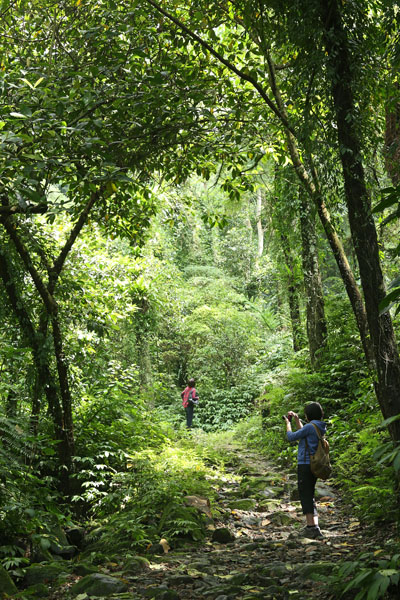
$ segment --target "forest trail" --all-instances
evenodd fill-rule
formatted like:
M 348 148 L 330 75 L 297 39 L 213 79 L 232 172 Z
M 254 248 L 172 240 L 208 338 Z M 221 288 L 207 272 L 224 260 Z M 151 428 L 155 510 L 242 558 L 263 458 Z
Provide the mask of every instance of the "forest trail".
M 296 477 L 280 472 L 264 458 L 251 451 L 237 447 L 232 466 L 226 468 L 226 476 L 219 482 L 217 491 L 218 507 L 209 523 L 207 539 L 203 543 L 173 547 L 166 554 L 149 556 L 150 563 L 140 573 L 124 574 L 124 580 L 129 586 L 129 592 L 114 597 L 136 600 L 144 598 L 163 600 L 195 600 L 199 599 L 222 600 L 284 599 L 290 598 L 327 600 L 337 598 L 333 590 L 317 579 L 331 573 L 337 560 L 354 560 L 361 550 L 366 550 L 374 544 L 356 519 L 343 513 L 338 495 L 330 484 L 318 483 L 318 504 L 321 529 L 324 535 L 323 540 L 309 540 L 300 535 L 305 523 L 296 496 Z M 109 575 L 122 576 L 110 569 Z

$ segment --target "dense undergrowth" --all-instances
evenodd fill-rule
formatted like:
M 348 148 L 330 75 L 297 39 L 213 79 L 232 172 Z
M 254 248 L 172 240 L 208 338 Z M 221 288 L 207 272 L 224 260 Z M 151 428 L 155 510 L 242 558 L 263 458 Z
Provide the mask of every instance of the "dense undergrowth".
M 173 393 L 160 385 L 160 402 L 127 392 L 127 379 L 109 386 L 106 395 L 101 387 L 82 399 L 77 416 L 77 454 L 75 458 L 74 493 L 71 502 L 66 503 L 57 490 L 56 451 L 50 430 L 43 426 L 39 436 L 28 435 L 29 424 L 3 417 L 0 423 L 2 438 L 0 449 L 0 562 L 18 580 L 33 557 L 43 557 L 56 539 L 58 529 L 80 524 L 87 531 L 86 550 L 92 561 L 100 563 L 122 553 L 126 556 L 141 553 L 165 537 L 173 546 L 202 541 L 206 531 L 207 517 L 185 504 L 185 497 L 194 495 L 210 499 L 212 508 L 218 483 L 223 476 L 225 462 L 235 462 L 235 445 L 245 445 L 268 457 L 285 472 L 296 468 L 296 447 L 287 443 L 282 415 L 291 409 L 302 414 L 304 405 L 313 400 L 321 402 L 325 411 L 333 465 L 333 480 L 346 502 L 347 510 L 353 512 L 364 525 L 375 529 L 388 528 L 396 539 L 399 519 L 398 492 L 399 451 L 390 440 L 377 405 L 372 382 L 360 358 L 360 351 L 350 331 L 340 330 L 321 356 L 318 370 L 311 370 L 305 352 L 288 355 L 287 347 L 274 344 L 272 335 L 268 352 L 263 354 L 262 369 L 255 370 L 247 386 L 243 382 L 229 391 L 206 389 L 197 412 L 197 427 L 189 433 L 185 428 L 178 388 Z M 382 554 L 363 554 L 355 560 L 338 566 L 332 580 L 334 586 L 345 580 L 349 592 L 356 589 L 360 600 L 368 584 L 376 591 L 368 599 L 382 598 L 389 586 L 396 584 L 399 558 L 394 547 L 388 546 Z

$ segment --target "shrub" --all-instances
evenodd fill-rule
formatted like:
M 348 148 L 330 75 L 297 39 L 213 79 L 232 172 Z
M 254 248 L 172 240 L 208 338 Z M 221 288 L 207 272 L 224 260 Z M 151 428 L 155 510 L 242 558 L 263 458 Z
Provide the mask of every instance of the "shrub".
M 189 495 L 199 495 L 213 498 L 213 493 L 210 477 L 214 473 L 185 441 L 182 447 L 165 447 L 156 451 L 149 449 L 133 453 L 127 459 L 126 472 L 115 473 L 103 495 L 94 499 L 91 511 L 93 518 L 91 538 L 97 548 L 113 548 L 113 552 L 119 552 L 132 547 L 142 551 L 148 544 L 158 542 L 159 538 L 166 537 L 170 541 L 187 535 L 194 540 L 200 540 L 204 534 L 204 518 L 193 509 L 184 505 L 184 496 Z
M 394 592 L 389 596 L 398 598 L 398 591 L 400 579 L 400 554 L 391 552 L 391 556 L 383 558 L 378 557 L 383 553 L 383 549 L 370 553 L 364 553 L 360 555 L 356 561 L 348 561 L 341 563 L 335 568 L 335 572 L 329 579 L 329 583 L 335 588 L 341 597 L 351 591 L 354 600 L 377 600 L 380 598 L 387 597 L 387 592 Z
M 235 424 L 246 417 L 250 416 L 254 410 L 255 400 L 259 392 L 259 387 L 257 382 L 250 382 L 227 389 L 217 389 L 207 390 L 202 394 L 198 408 L 195 412 L 196 421 L 205 431 L 224 430 L 232 429 Z

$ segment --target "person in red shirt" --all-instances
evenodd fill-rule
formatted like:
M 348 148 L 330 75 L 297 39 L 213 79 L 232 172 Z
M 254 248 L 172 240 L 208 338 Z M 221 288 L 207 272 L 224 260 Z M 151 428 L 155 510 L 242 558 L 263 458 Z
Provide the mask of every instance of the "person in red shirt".
M 187 386 L 181 393 L 182 405 L 185 409 L 186 415 L 186 422 L 187 428 L 192 428 L 192 423 L 194 410 L 194 406 L 198 404 L 199 397 L 195 388 L 195 380 L 192 378 L 188 380 Z

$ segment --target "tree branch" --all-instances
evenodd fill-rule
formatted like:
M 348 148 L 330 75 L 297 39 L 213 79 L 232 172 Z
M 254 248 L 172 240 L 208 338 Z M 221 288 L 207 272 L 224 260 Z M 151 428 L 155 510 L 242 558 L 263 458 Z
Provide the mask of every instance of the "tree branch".
M 35 206 L 29 206 L 25 208 L 21 206 L 14 206 L 4 205 L 0 206 L 0 217 L 7 217 L 17 213 L 30 214 L 44 214 L 47 212 L 48 208 L 47 204 L 43 203 Z
M 178 19 L 165 10 L 155 2 L 152 0 L 145 0 L 159 12 L 176 25 L 191 38 L 199 43 L 204 48 L 210 52 L 215 58 L 241 79 L 251 84 L 259 93 L 269 107 L 279 119 L 286 129 L 294 135 L 294 133 L 286 117 L 276 106 L 272 101 L 262 86 L 257 82 L 255 78 L 239 69 L 218 52 L 208 43 L 187 27 Z
M 93 192 L 83 211 L 80 215 L 75 225 L 72 229 L 68 238 L 65 244 L 50 270 L 49 290 L 51 294 L 53 293 L 64 264 L 67 257 L 73 245 L 86 222 L 90 211 L 95 203 L 104 191 L 104 184 L 97 191 Z
M 47 311 L 52 314 L 57 312 L 57 305 L 54 299 L 49 292 L 42 278 L 33 263 L 28 250 L 20 238 L 15 224 L 10 217 L 2 217 L 1 221 L 9 236 L 13 242 L 15 247 L 27 270 L 30 274 L 37 290 L 42 299 Z

